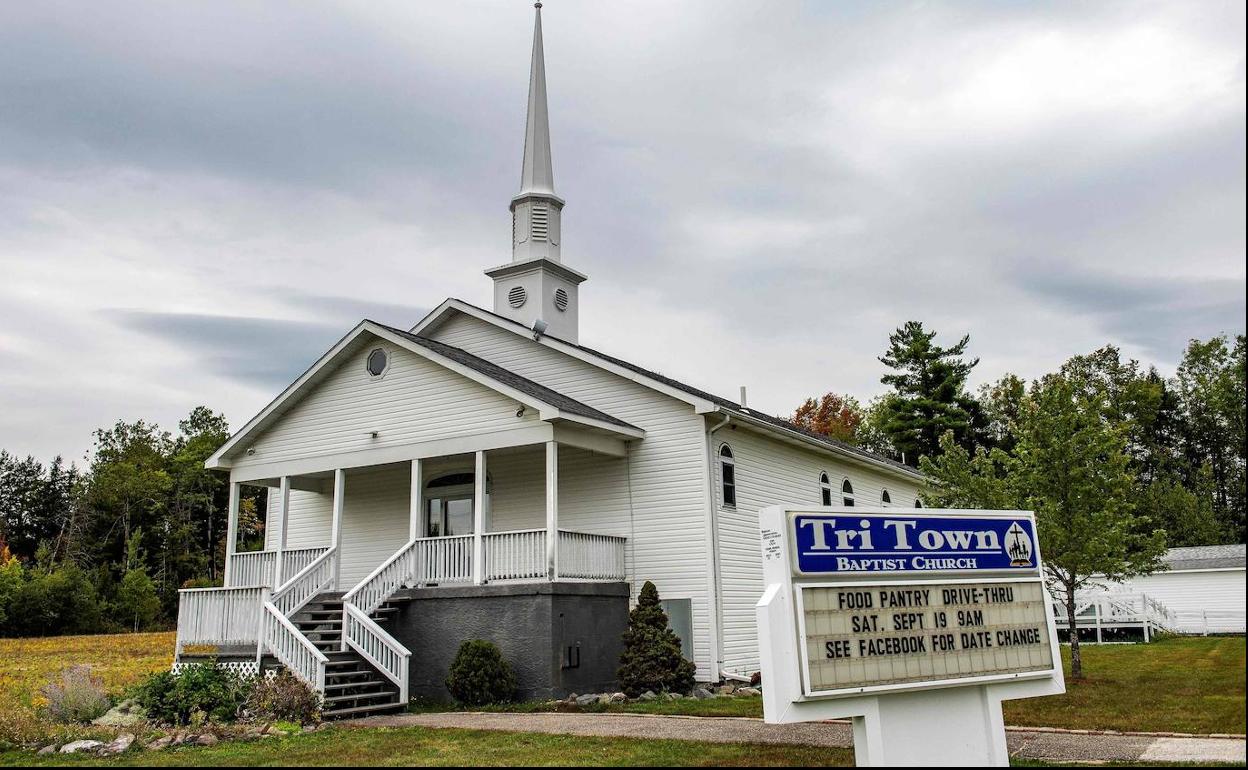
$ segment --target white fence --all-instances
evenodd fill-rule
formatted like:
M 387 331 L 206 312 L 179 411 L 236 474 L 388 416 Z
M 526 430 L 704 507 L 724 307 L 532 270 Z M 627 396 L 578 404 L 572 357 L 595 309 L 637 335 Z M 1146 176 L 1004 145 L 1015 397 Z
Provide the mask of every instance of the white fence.
M 1214 634 L 1245 634 L 1247 617 L 1245 610 L 1201 609 L 1203 610 L 1181 610 L 1173 613 L 1178 630 L 1184 633 L 1205 635 Z

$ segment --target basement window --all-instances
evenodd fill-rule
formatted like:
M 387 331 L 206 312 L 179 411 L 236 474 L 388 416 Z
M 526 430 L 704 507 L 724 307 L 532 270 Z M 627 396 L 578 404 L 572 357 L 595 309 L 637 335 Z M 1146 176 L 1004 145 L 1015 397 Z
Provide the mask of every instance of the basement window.
M 387 371 L 389 362 L 389 357 L 385 350 L 381 348 L 377 348 L 370 352 L 366 360 L 366 369 L 371 377 L 377 378 L 381 376 Z

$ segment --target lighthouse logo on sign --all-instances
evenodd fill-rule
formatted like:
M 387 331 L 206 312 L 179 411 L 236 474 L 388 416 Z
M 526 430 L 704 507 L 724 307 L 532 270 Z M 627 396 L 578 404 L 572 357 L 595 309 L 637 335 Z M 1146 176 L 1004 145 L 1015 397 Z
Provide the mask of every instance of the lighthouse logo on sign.
M 1018 522 L 1014 522 L 1007 532 L 1006 542 L 1007 551 L 1010 557 L 1012 567 L 1021 567 L 1030 566 L 1032 562 L 1033 547 L 1031 539 L 1027 532 L 1022 528 Z

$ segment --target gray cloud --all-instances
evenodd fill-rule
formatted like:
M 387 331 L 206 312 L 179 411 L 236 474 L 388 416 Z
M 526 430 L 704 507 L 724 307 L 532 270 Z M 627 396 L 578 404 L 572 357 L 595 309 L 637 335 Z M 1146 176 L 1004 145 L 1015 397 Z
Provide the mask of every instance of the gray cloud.
M 833 388 L 868 397 L 880 389 L 878 356 L 892 327 L 914 317 L 954 338 L 968 331 L 985 380 L 1009 369 L 1033 377 L 1107 341 L 1171 370 L 1188 338 L 1244 330 L 1245 180 L 1244 7 L 1116 0 L 1097 4 L 652 2 L 548 4 L 544 17 L 557 188 L 566 199 L 564 259 L 592 276 L 582 289 L 582 337 L 588 343 L 722 393 L 747 383 L 757 407 L 783 413 L 805 395 Z M 0 404 L 0 446 L 47 455 L 84 449 L 91 428 L 127 416 L 172 423 L 194 404 L 208 402 L 240 424 L 362 317 L 405 326 L 449 295 L 489 306 L 490 285 L 479 271 L 508 259 L 508 202 L 518 183 L 532 8 L 506 0 L 458 3 L 190 2 L 50 1 L 0 4 Z

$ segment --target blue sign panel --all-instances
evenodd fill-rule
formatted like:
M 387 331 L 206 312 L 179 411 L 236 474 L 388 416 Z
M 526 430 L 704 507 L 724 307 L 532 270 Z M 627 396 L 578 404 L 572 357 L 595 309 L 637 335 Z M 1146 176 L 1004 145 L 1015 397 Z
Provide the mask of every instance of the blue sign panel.
M 891 515 L 876 513 L 846 514 L 803 514 L 792 517 L 798 571 L 803 574 L 829 574 L 931 572 L 1034 571 L 1038 569 L 1034 523 L 1028 518 L 1006 518 Z

